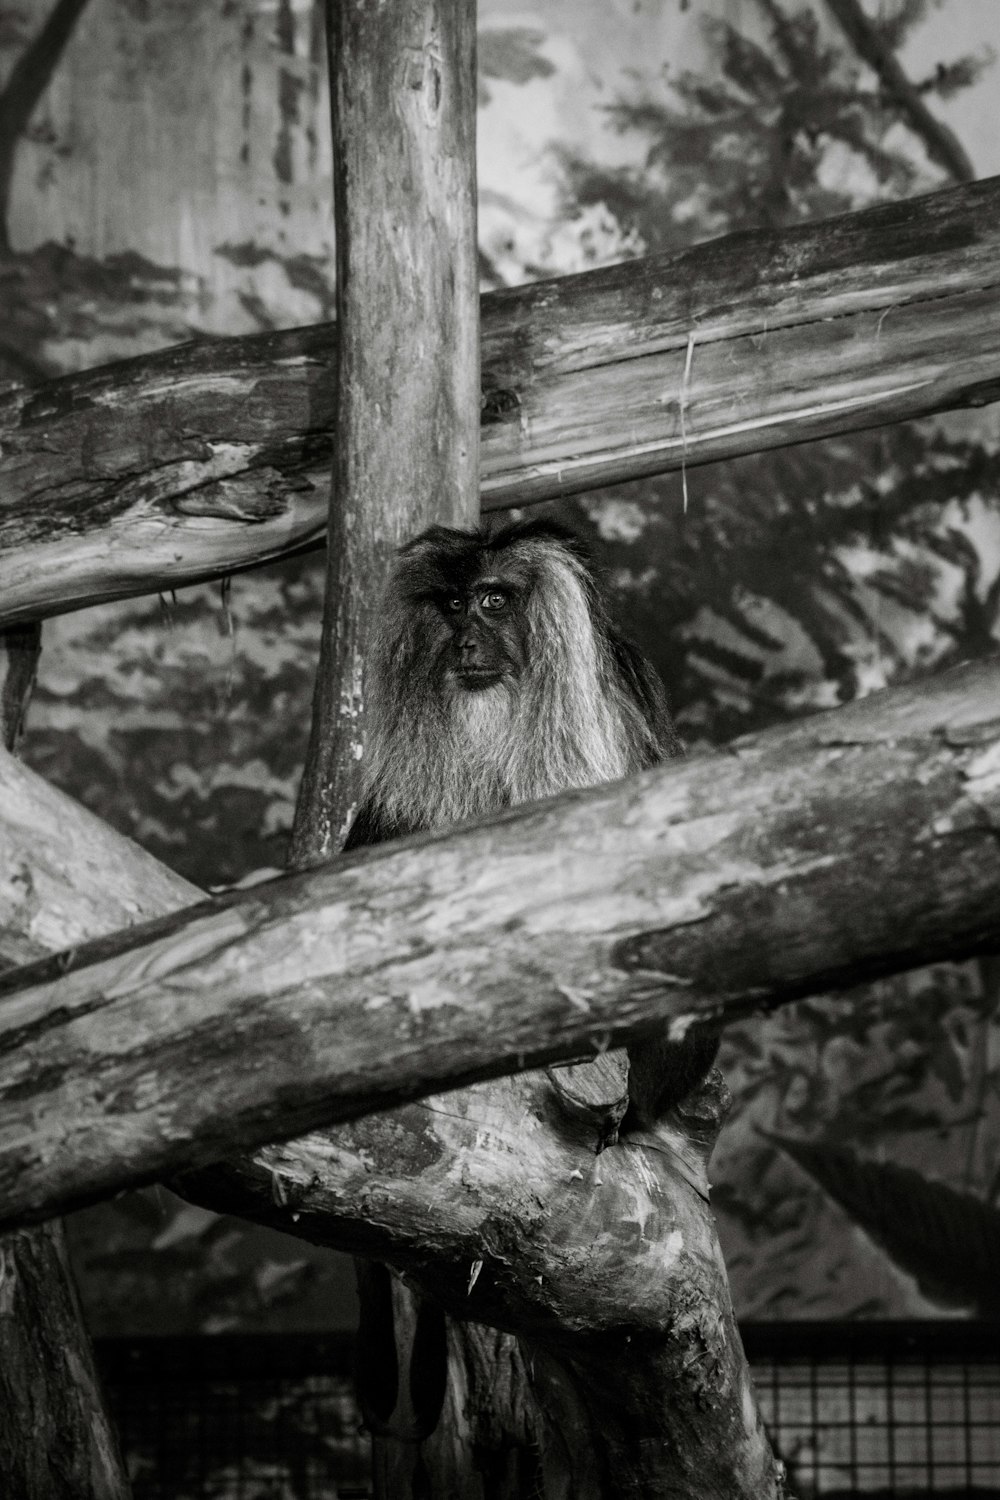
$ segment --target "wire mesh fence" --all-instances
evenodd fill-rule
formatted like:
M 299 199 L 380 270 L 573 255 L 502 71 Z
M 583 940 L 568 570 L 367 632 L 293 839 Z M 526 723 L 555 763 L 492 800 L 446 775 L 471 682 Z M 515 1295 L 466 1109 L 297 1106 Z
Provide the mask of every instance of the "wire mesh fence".
M 904 1500 L 915 1496 L 1000 1497 L 1000 1326 L 968 1323 L 870 1323 L 754 1324 L 743 1329 L 764 1422 L 793 1479 L 792 1489 L 801 1500 L 863 1496 L 871 1500 Z
M 743 1325 L 743 1333 L 765 1422 L 799 1500 L 840 1500 L 849 1496 L 894 1500 L 923 1496 L 1000 1500 L 1000 1325 L 964 1323 L 801 1323 Z M 368 1442 L 361 1430 L 351 1383 L 352 1340 L 348 1335 L 231 1335 L 211 1337 L 98 1340 L 97 1350 L 126 1453 L 135 1500 L 363 1500 L 371 1494 Z
M 353 1339 L 347 1335 L 288 1335 L 99 1339 L 95 1348 L 117 1424 L 136 1500 L 366 1500 L 371 1494 L 369 1443 L 360 1430 L 351 1376 Z

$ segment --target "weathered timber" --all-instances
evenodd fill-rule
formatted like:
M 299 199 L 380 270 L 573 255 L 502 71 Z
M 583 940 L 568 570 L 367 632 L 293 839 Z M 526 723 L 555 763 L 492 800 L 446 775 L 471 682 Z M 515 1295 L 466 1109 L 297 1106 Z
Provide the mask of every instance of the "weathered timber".
M 453 1316 L 517 1333 L 518 1342 L 497 1340 L 484 1357 L 465 1360 L 456 1405 L 469 1404 L 474 1417 L 501 1399 L 508 1431 L 523 1432 L 522 1454 L 534 1445 L 538 1468 L 515 1467 L 511 1439 L 483 1489 L 456 1475 L 447 1494 L 572 1496 L 576 1499 L 770 1500 L 784 1492 L 756 1411 L 708 1199 L 705 1165 L 729 1099 L 717 1073 L 654 1136 L 625 1138 L 596 1155 L 592 1128 L 554 1122 L 551 1087 L 543 1073 L 529 1073 L 423 1101 L 185 1177 L 176 1187 L 194 1200 L 263 1221 L 313 1241 L 383 1258 L 431 1295 Z M 530 1365 L 530 1380 L 510 1377 L 519 1355 Z
M 1000 177 L 788 231 L 734 234 L 671 257 L 657 257 L 487 295 L 482 300 L 482 501 L 485 509 L 522 505 L 672 469 L 999 398 L 1000 388 Z M 57 613 L 108 598 L 153 591 L 246 567 L 321 540 L 326 521 L 334 390 L 331 329 L 312 328 L 237 340 L 204 341 L 16 392 L 0 400 L 0 624 Z
M 69 1264 L 62 1221 L 57 1219 L 0 1237 L 0 1472 L 5 1482 L 4 1493 L 19 1500 L 52 1500 L 56 1497 L 82 1496 L 90 1500 L 128 1500 L 132 1493 L 115 1430 L 107 1411 Z
M 356 806 L 364 732 L 364 664 L 392 552 L 408 536 L 432 523 L 469 524 L 478 517 L 479 335 L 476 229 L 475 0 L 404 0 L 391 7 L 328 1 L 326 8 L 332 114 L 337 277 L 334 451 L 322 641 L 308 751 L 295 817 L 289 863 L 308 864 L 339 849 Z M 374 1494 L 381 1500 L 408 1500 L 419 1466 L 425 1489 L 464 1495 L 473 1455 L 467 1450 L 445 1483 L 438 1452 L 462 1453 L 469 1425 L 463 1410 L 447 1407 L 448 1365 L 461 1356 L 446 1344 L 443 1312 L 391 1277 L 385 1267 L 363 1265 L 358 1269 L 360 1368 L 370 1371 L 359 1392 L 372 1444 Z M 408 1410 L 382 1400 L 392 1370 L 410 1369 Z
M 398 1103 L 413 1095 L 617 1044 L 657 1024 L 681 1030 L 694 1015 L 728 1016 L 926 962 L 1000 949 L 1000 665 L 994 660 L 739 742 L 728 751 L 532 807 L 468 830 L 400 842 L 219 899 L 0 981 L 0 1222 L 16 1224 L 242 1148 Z
M 54 1220 L 0 1236 L 0 1470 L 8 1493 L 22 1500 L 53 1500 L 53 1496 L 82 1495 L 91 1500 L 128 1500 L 130 1488 L 113 1425 L 108 1414 L 73 1279 L 62 1220 Z M 41 626 L 24 624 L 0 633 L 0 745 L 16 750 L 33 687 L 40 648 Z M 19 923 L 16 942 L 3 920 L 5 902 L 20 883 L 22 899 L 28 900 L 32 881 L 24 885 L 25 865 L 3 863 L 6 878 L 0 896 L 0 968 L 44 954 L 48 948 Z M 107 928 L 118 926 L 128 913 L 111 897 Z
M 403 0 L 391 7 L 339 4 L 328 5 L 337 257 L 337 340 L 328 328 L 329 362 L 336 356 L 333 469 L 325 610 L 310 741 L 292 838 L 292 864 L 328 855 L 340 847 L 355 803 L 363 744 L 363 665 L 391 556 L 405 538 L 433 523 L 469 525 L 478 517 L 479 353 L 475 136 L 475 8 L 473 0 Z
M 510 1438 L 542 1444 L 536 1409 L 526 1403 L 523 1361 L 528 1359 L 543 1408 L 564 1430 L 575 1409 L 565 1382 L 566 1363 L 593 1398 L 592 1420 L 621 1464 L 615 1480 L 633 1482 L 633 1494 L 663 1494 L 656 1467 L 677 1450 L 670 1443 L 635 1442 L 636 1419 L 647 1435 L 684 1430 L 694 1443 L 695 1471 L 675 1478 L 678 1500 L 761 1500 L 773 1483 L 765 1441 L 755 1426 L 720 1263 L 709 1242 L 704 1163 L 724 1104 L 716 1083 L 686 1106 L 684 1122 L 662 1122 L 654 1140 L 624 1140 L 595 1159 L 592 1125 L 564 1121 L 553 1129 L 553 1097 L 544 1079 L 522 1076 L 411 1105 L 199 1172 L 177 1184 L 186 1195 L 330 1245 L 385 1259 L 418 1280 L 460 1317 L 496 1317 L 527 1340 L 526 1355 L 506 1333 L 452 1323 L 448 1338 L 461 1341 L 462 1362 L 450 1361 L 449 1400 L 471 1412 L 478 1448 L 495 1488 L 503 1478 L 530 1494 L 539 1475 L 519 1467 Z M 194 889 L 23 766 L 0 755 L 0 867 L 16 872 L 0 914 L 6 957 L 30 950 L 33 941 L 75 943 L 124 921 L 189 904 Z M 577 1500 L 606 1500 L 614 1491 L 582 1426 L 565 1458 Z M 554 1355 L 549 1347 L 564 1307 L 587 1316 L 583 1328 L 561 1328 Z M 705 1423 L 706 1370 L 713 1382 L 713 1424 Z M 641 1336 L 637 1322 L 653 1313 L 652 1328 Z M 600 1218 L 616 1232 L 594 1233 Z M 634 1236 L 634 1224 L 648 1225 L 649 1234 Z M 692 1299 L 692 1282 L 707 1290 Z M 76 856 L 89 848 L 89 866 Z
M 0 971 L 30 963 L 46 953 L 74 949 L 85 942 L 193 905 L 204 893 L 7 753 L 0 752 Z

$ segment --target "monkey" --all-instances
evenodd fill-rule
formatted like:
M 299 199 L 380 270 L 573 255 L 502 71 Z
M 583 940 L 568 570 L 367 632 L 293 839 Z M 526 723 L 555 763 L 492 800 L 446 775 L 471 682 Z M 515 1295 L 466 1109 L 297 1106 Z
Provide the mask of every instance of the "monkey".
M 572 532 L 552 522 L 536 520 L 467 530 L 433 526 L 400 548 L 384 595 L 366 676 L 367 735 L 361 799 L 344 845 L 346 851 L 408 834 L 490 816 L 512 806 L 620 778 L 683 753 L 663 684 L 649 660 L 612 626 L 607 603 L 581 545 Z M 623 1128 L 650 1125 L 699 1083 L 713 1063 L 718 1039 L 694 1028 L 681 1043 L 654 1042 L 630 1048 L 629 1109 Z

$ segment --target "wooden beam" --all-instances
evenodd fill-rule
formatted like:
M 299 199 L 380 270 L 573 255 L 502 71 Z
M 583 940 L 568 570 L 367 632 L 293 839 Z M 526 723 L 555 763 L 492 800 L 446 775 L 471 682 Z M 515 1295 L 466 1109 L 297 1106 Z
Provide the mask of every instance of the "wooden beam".
M 529 504 L 615 482 L 1000 398 L 1000 177 L 778 233 L 759 231 L 728 236 L 675 256 L 651 258 L 482 298 L 482 500 L 484 509 Z M 0 403 L 0 624 L 49 615 L 106 599 L 165 589 L 256 564 L 321 540 L 325 529 L 334 391 L 331 330 L 322 328 L 188 345 L 7 395 Z
M 763 1500 L 775 1482 L 761 1433 L 741 1420 L 726 1425 L 726 1412 L 751 1410 L 752 1397 L 741 1360 L 708 1200 L 705 1162 L 725 1106 L 725 1088 L 716 1080 L 682 1119 L 595 1155 L 593 1133 L 565 1119 L 553 1130 L 553 1098 L 546 1074 L 497 1081 L 373 1116 L 201 1171 L 173 1184 L 187 1197 L 343 1250 L 378 1257 L 411 1274 L 458 1318 L 496 1319 L 528 1340 L 532 1384 L 546 1408 L 541 1439 L 567 1411 L 567 1391 L 555 1381 L 551 1358 L 539 1346 L 556 1313 L 576 1326 L 557 1340 L 563 1362 L 589 1358 L 579 1376 L 596 1393 L 601 1442 L 621 1444 L 614 1475 L 640 1493 L 661 1495 L 663 1482 L 636 1483 L 673 1460 L 677 1448 L 658 1434 L 681 1430 L 700 1447 L 699 1462 L 674 1482 L 678 1500 L 701 1500 L 720 1491 L 729 1500 Z M 13 877 L 0 885 L 0 962 L 46 947 L 73 945 L 128 922 L 175 910 L 199 897 L 195 889 L 30 770 L 0 753 L 0 866 Z M 491 1391 L 490 1421 L 506 1398 L 519 1404 L 508 1416 L 515 1431 L 532 1433 L 506 1334 L 464 1324 L 465 1350 L 475 1338 L 483 1341 L 474 1388 Z M 569 1493 L 582 1500 L 608 1496 L 583 1424 L 565 1458 L 572 1471 Z M 641 1362 L 621 1330 L 645 1324 L 661 1331 L 645 1336 Z M 710 1361 L 713 1423 L 703 1422 L 706 1360 Z M 635 1442 L 635 1414 L 656 1441 Z M 691 1302 L 692 1269 L 704 1299 Z M 483 1432 L 484 1451 L 491 1451 L 496 1436 Z M 609 1333 L 624 1359 L 607 1351 Z
M 369 851 L 221 899 L 0 980 L 0 1225 L 34 1219 L 251 1145 L 391 1105 L 409 1097 L 623 1042 L 638 1033 L 709 1013 L 723 1018 L 926 962 L 1000 949 L 1000 729 L 1000 663 L 951 671 L 925 687 L 901 689 L 740 742 L 721 753 L 512 813 L 494 823 Z
M 0 1467 L 8 1492 L 24 1500 L 52 1500 L 53 1494 L 82 1494 L 93 1500 L 129 1500 L 131 1492 L 114 1425 L 109 1416 L 71 1270 L 62 1220 L 57 1219 L 0 1236 Z M 0 632 L 0 746 L 16 750 L 33 687 L 41 643 L 40 626 L 27 625 Z M 2 916 L 13 894 L 16 908 L 37 899 L 37 886 L 22 864 L 3 862 L 5 899 L 0 895 L 0 968 L 43 955 L 49 949 L 36 931 L 20 930 L 15 946 Z M 106 895 L 113 914 L 106 928 L 128 924 L 129 912 Z
M 335 362 L 333 481 L 329 504 L 329 550 L 322 637 L 309 745 L 292 836 L 292 865 L 339 850 L 354 808 L 364 741 L 363 667 L 392 553 L 406 538 L 434 523 L 469 526 L 478 518 L 479 424 L 479 321 L 476 236 L 475 75 L 475 0 L 398 0 L 392 5 L 335 2 L 328 5 L 337 258 L 337 332 L 328 329 L 330 363 Z

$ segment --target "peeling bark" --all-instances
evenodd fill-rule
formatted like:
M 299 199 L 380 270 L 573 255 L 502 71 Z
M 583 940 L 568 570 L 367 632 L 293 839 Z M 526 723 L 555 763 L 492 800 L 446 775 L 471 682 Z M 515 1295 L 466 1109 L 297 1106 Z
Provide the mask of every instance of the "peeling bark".
M 558 1119 L 546 1075 L 534 1073 L 424 1101 L 181 1179 L 183 1193 L 313 1240 L 385 1259 L 457 1317 L 515 1332 L 518 1343 L 492 1349 L 523 1364 L 528 1378 L 503 1389 L 522 1392 L 520 1407 L 502 1414 L 509 1430 L 523 1433 L 516 1473 L 504 1469 L 504 1442 L 495 1440 L 481 1459 L 480 1488 L 455 1488 L 455 1493 L 479 1496 L 540 1494 L 574 1500 L 675 1496 L 680 1500 L 763 1500 L 781 1495 L 781 1481 L 757 1415 L 708 1201 L 705 1167 L 729 1098 L 717 1073 L 654 1133 L 626 1139 L 595 1156 L 593 1131 Z M 460 1396 L 480 1418 L 490 1394 Z M 537 1471 L 525 1470 L 532 1445 L 537 1445 Z
M 385 1259 L 463 1322 L 449 1325 L 449 1370 L 444 1411 L 463 1413 L 474 1451 L 451 1445 L 449 1422 L 439 1423 L 423 1460 L 480 1499 L 530 1495 L 535 1482 L 559 1500 L 606 1500 L 618 1494 L 660 1500 L 667 1472 L 677 1500 L 762 1500 L 780 1495 L 780 1482 L 756 1419 L 707 1201 L 705 1165 L 726 1101 L 717 1079 L 649 1136 L 631 1138 L 596 1155 L 593 1123 L 561 1117 L 546 1076 L 537 1073 L 425 1101 L 199 1173 L 178 1184 L 188 1196 L 357 1253 Z M 128 916 L 140 918 L 190 902 L 193 888 L 28 770 L 3 759 L 0 867 L 34 871 L 34 896 L 0 906 L 0 930 L 14 953 L 35 941 L 73 943 Z M 418 1411 L 408 1393 L 411 1365 L 402 1363 L 395 1386 L 374 1395 L 383 1420 L 422 1419 L 428 1364 L 417 1362 Z M 500 1331 L 463 1321 L 496 1318 Z M 94 862 L 87 868 L 78 854 L 89 847 Z
M 996 179 L 781 232 L 739 233 L 685 251 L 487 295 L 482 300 L 481 490 L 484 509 L 530 504 L 603 485 L 948 409 L 995 401 L 1000 391 L 1000 179 Z M 188 345 L 11 393 L 0 401 L 0 625 L 225 574 L 321 542 L 326 524 L 334 401 L 330 327 Z
M 76 1292 L 61 1220 L 54 1221 L 0 1237 L 0 1472 L 10 1494 L 20 1500 L 127 1500 L 131 1494 L 114 1427 L 108 1412 Z M 19 738 L 33 687 L 41 642 L 40 626 L 28 625 L 0 632 L 0 743 L 13 750 Z M 0 968 L 44 953 L 46 946 L 22 931 L 15 943 L 0 924 Z M 7 879 L 15 886 L 25 866 L 4 867 Z
M 310 742 L 293 832 L 291 864 L 330 855 L 340 847 L 355 803 L 363 743 L 363 666 L 391 554 L 407 537 L 433 523 L 471 525 L 477 515 L 479 342 L 475 221 L 475 7 L 466 0 L 400 0 L 394 7 L 328 5 L 334 135 L 338 340 L 327 334 L 337 369 L 326 604 Z

